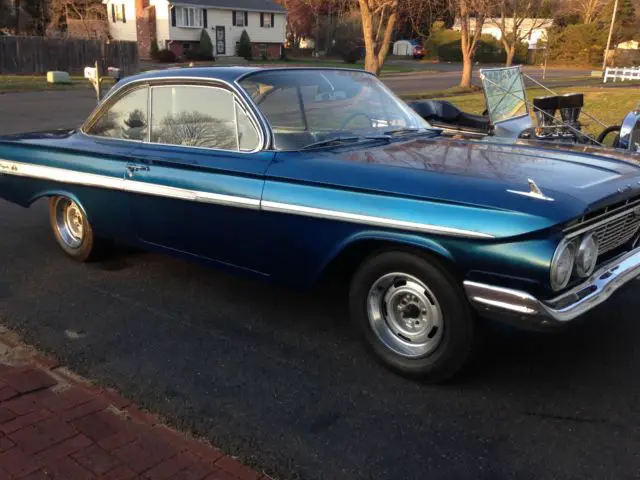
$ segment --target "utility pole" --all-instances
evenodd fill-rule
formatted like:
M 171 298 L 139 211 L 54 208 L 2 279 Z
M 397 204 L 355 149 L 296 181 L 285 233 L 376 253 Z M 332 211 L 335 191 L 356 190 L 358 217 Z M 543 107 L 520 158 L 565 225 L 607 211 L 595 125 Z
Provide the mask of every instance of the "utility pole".
M 618 0 L 615 0 L 609 32 L 608 37 L 606 48 L 604 54 L 602 70 L 603 68 L 603 72 L 606 68 L 607 56 L 609 49 L 615 22 L 617 12 Z
M 327 2 L 328 6 L 327 21 L 327 28 L 325 40 L 325 56 L 331 51 L 332 47 L 331 37 L 332 29 L 332 22 L 331 18 L 332 12 L 332 2 L 331 0 Z

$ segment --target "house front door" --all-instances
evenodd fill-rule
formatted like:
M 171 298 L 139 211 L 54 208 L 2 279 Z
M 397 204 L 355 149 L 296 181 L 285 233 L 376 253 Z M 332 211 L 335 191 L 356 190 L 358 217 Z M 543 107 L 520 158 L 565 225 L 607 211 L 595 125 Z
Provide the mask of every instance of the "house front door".
M 216 26 L 216 51 L 217 55 L 225 55 L 226 53 L 225 26 Z

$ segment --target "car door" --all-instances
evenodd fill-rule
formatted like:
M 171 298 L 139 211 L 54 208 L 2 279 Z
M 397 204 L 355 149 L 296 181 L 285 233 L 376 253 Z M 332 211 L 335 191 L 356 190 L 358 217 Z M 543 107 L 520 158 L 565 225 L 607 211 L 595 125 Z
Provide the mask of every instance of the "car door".
M 141 241 L 162 248 L 261 272 L 265 264 L 261 238 L 264 227 L 261 223 L 260 202 L 264 185 L 264 174 L 274 155 L 271 151 L 261 151 L 262 135 L 252 114 L 245 108 L 232 91 L 220 86 L 206 85 L 165 84 L 151 87 L 151 113 L 149 142 L 136 148 L 132 155 L 137 159 L 127 166 L 126 188 L 131 194 L 131 211 L 137 235 Z

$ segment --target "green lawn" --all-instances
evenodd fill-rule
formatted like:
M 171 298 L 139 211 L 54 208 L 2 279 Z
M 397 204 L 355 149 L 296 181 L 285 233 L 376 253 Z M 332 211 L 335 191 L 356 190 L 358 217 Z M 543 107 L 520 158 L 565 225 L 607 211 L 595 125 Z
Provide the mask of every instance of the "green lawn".
M 46 80 L 46 75 L 0 75 L 0 93 L 31 91 L 61 90 L 76 89 L 91 89 L 93 88 L 90 82 L 82 76 L 72 76 L 72 84 L 48 84 Z M 113 85 L 113 79 L 110 77 L 104 77 L 103 82 L 103 88 L 108 88 Z
M 591 87 L 560 87 L 553 90 L 560 94 L 575 92 L 581 92 L 585 94 L 585 105 L 584 110 L 607 125 L 619 125 L 629 111 L 633 110 L 640 101 L 640 89 L 636 86 L 613 88 Z M 445 90 L 444 95 L 437 95 L 438 99 L 450 101 L 462 110 L 472 113 L 481 114 L 485 108 L 485 101 L 483 93 L 479 93 L 452 95 L 451 92 L 447 95 Z M 595 136 L 604 128 L 583 114 L 581 118 L 586 132 Z M 529 88 L 526 93 L 529 101 L 538 96 L 550 95 L 542 88 Z M 417 97 L 416 96 L 404 96 L 405 100 Z M 418 96 L 418 98 L 425 98 L 425 96 Z

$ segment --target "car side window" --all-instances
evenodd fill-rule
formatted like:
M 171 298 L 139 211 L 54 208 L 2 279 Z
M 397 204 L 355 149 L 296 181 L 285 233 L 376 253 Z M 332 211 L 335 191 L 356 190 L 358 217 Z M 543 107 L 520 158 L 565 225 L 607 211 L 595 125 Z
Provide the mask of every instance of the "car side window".
M 144 87 L 131 91 L 118 100 L 104 112 L 100 116 L 91 126 L 86 132 L 91 135 L 129 140 L 145 141 L 147 139 L 148 117 L 148 88 Z
M 240 151 L 254 151 L 259 145 L 259 139 L 257 131 L 246 112 L 238 102 L 235 103 L 238 135 L 238 143 Z
M 304 124 L 305 120 L 301 111 L 296 88 L 290 87 L 271 89 L 257 95 L 254 99 L 268 119 L 274 131 L 300 131 L 305 129 Z
M 152 86 L 151 108 L 152 113 L 150 142 L 157 143 L 237 151 L 254 150 L 257 146 L 257 133 L 253 125 L 241 108 L 236 107 L 236 101 L 232 93 L 222 88 L 187 85 Z

